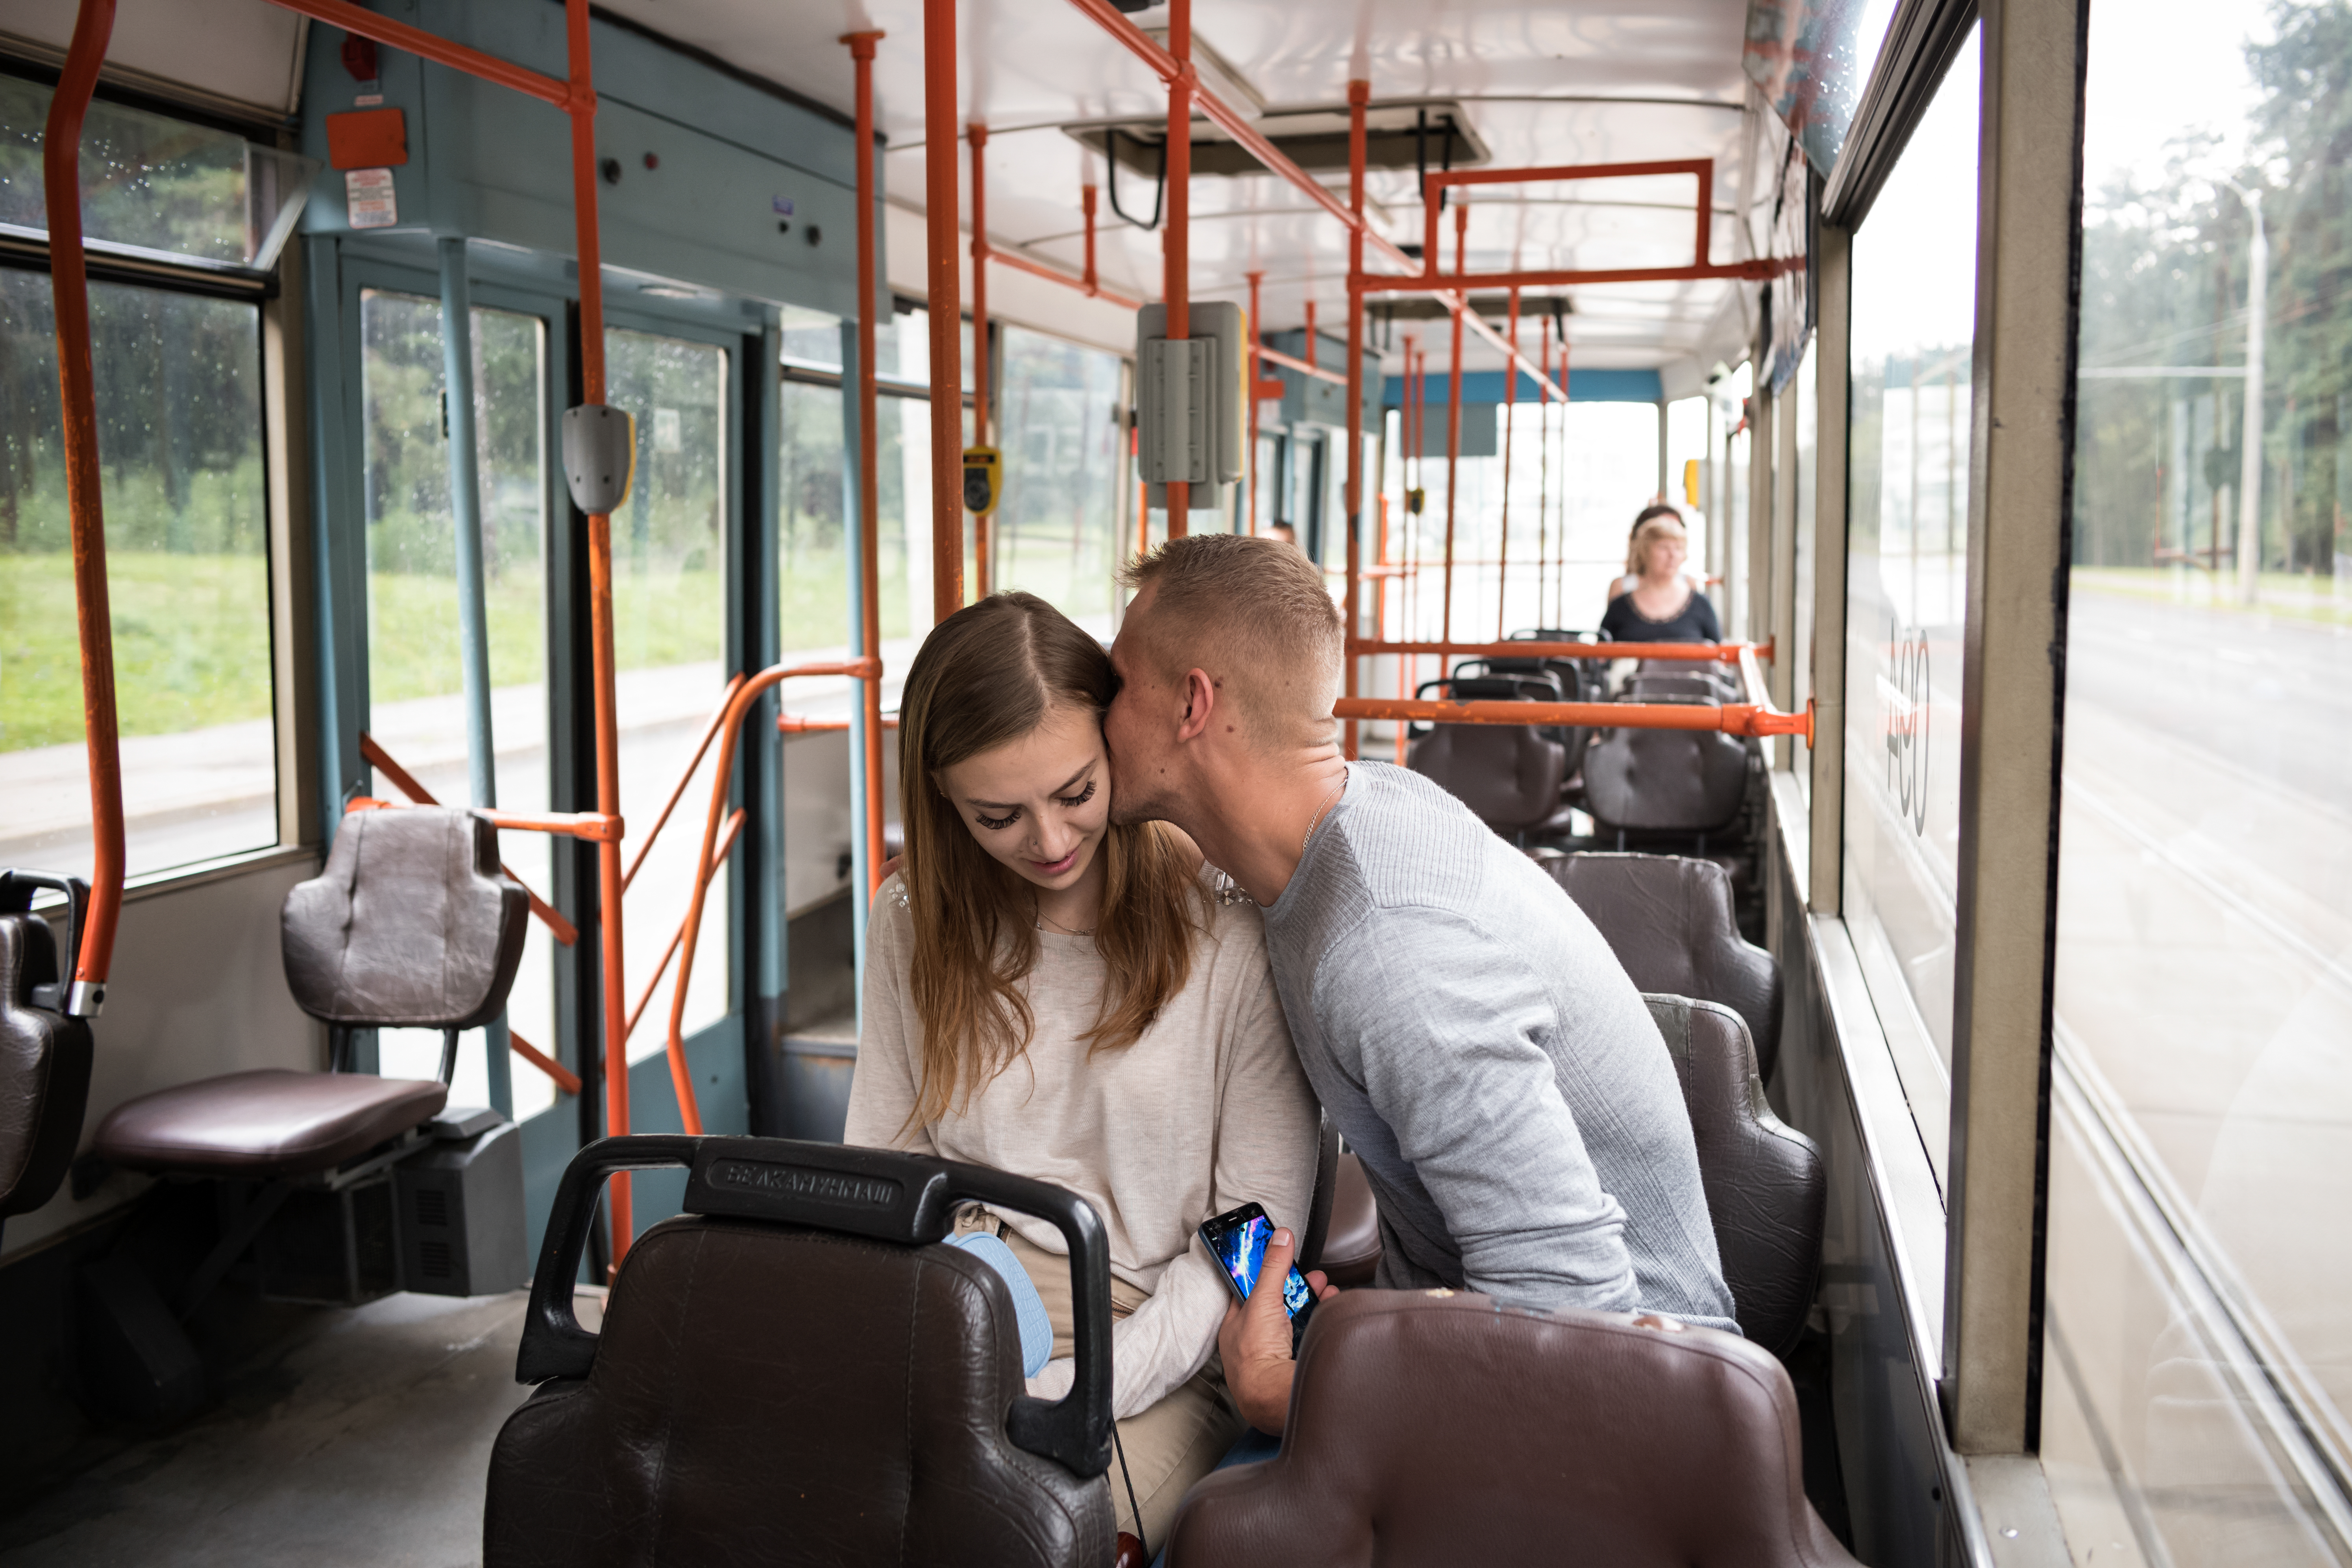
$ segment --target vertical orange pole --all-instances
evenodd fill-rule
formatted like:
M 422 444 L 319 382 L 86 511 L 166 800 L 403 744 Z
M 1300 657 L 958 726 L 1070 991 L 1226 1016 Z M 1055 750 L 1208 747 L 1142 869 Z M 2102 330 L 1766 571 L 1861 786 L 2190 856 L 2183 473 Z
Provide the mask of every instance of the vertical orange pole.
M 1248 535 L 1255 537 L 1259 533 L 1257 513 L 1258 474 L 1256 470 L 1260 418 L 1258 387 L 1264 370 L 1258 352 L 1262 345 L 1262 329 L 1260 318 L 1260 290 L 1264 271 L 1254 270 L 1246 273 L 1250 292 L 1249 319 L 1249 358 L 1246 393 L 1248 403 L 1248 460 L 1245 466 L 1248 491 L 1246 510 Z
M 1349 227 L 1346 385 L 1347 455 L 1344 616 L 1349 642 L 1360 637 L 1360 535 L 1364 449 L 1362 423 L 1364 309 L 1361 289 L 1367 150 L 1365 120 L 1370 81 L 1356 79 L 1349 83 L 1349 202 L 1356 222 Z M 1359 696 L 1360 657 L 1349 650 L 1342 680 L 1345 697 Z M 1359 754 L 1359 725 L 1352 719 L 1347 722 L 1344 737 L 1345 754 L 1352 760 Z M 1310 363 L 1316 348 L 1310 317 L 1308 342 Z
M 1538 624 L 1551 625 L 1544 617 L 1544 594 L 1550 564 L 1549 525 L 1550 500 L 1549 459 L 1550 452 L 1551 398 L 1548 391 L 1539 399 L 1540 422 L 1538 435 L 1539 450 L 1538 579 L 1536 601 Z M 1542 375 L 1547 382 L 1551 378 L 1551 346 L 1548 325 L 1539 329 L 1538 358 Z
M 986 227 L 985 184 L 983 161 L 988 130 L 977 120 L 968 126 L 973 218 L 971 254 L 972 261 L 972 310 L 974 362 L 973 443 L 991 446 L 989 419 L 991 356 L 988 342 L 987 295 L 987 264 L 990 253 Z M 975 596 L 985 597 L 992 591 L 992 518 L 986 514 L 974 514 L 972 521 L 974 553 Z
M 588 0 L 566 0 L 567 44 L 580 316 L 580 353 L 583 403 L 602 405 L 607 395 L 597 195 L 598 180 Z M 607 1135 L 623 1137 L 630 1129 L 624 929 L 622 845 L 609 838 L 598 844 L 600 951 Z M 597 812 L 610 818 L 620 816 L 612 553 L 609 513 L 587 517 Z M 629 1246 L 633 1226 L 631 1186 L 625 1173 L 614 1174 L 608 1192 L 613 1264 L 616 1270 Z
M 79 203 L 79 149 L 82 125 L 108 48 L 115 16 L 115 0 L 81 0 L 65 66 L 50 105 L 44 134 L 44 196 L 50 238 L 54 321 L 57 339 L 64 464 L 70 522 L 93 831 L 92 885 L 65 1010 L 74 1016 L 94 1016 L 103 1001 L 125 874 L 125 843 L 100 465 L 96 419 L 86 258 Z
M 1449 375 L 1449 400 L 1447 460 L 1448 484 L 1441 626 L 1441 641 L 1451 641 L 1451 617 L 1454 602 L 1454 583 L 1462 396 L 1464 313 L 1469 309 L 1466 287 L 1460 291 L 1463 302 L 1452 312 L 1452 340 Z M 1466 204 L 1455 205 L 1456 276 L 1465 275 L 1467 212 Z
M 934 620 L 942 622 L 963 605 L 963 513 L 961 503 L 961 397 L 959 189 L 956 166 L 957 46 L 956 0 L 924 0 L 925 138 L 931 435 Z
M 1167 217 L 1163 236 L 1163 291 L 1168 338 L 1172 341 L 1189 338 L 1189 213 L 1190 123 L 1194 71 L 1191 59 L 1191 0 L 1171 0 L 1166 46 L 1179 65 L 1179 74 L 1170 81 L 1166 157 Z M 1188 533 L 1190 484 L 1179 480 L 1166 485 L 1169 537 L 1173 540 Z
M 1097 261 L 1097 188 L 1090 184 L 1082 185 L 1082 210 L 1084 216 L 1084 281 L 1086 291 L 1090 297 L 1097 292 L 1098 286 Z
M 1317 304 L 1310 297 L 1305 303 L 1304 358 L 1310 370 L 1318 366 L 1318 342 Z
M 1517 355 L 1519 289 L 1515 286 L 1509 289 L 1507 335 L 1510 350 L 1505 364 L 1506 395 L 1500 413 L 1504 425 L 1498 578 L 1498 603 L 1496 640 L 1502 640 L 1507 633 L 1507 576 L 1509 530 L 1509 509 L 1517 384 L 1521 372 Z
M 869 896 L 881 884 L 884 858 L 883 757 L 879 668 L 877 311 L 872 65 L 882 32 L 876 30 L 847 35 L 856 70 L 856 178 L 857 207 L 860 468 L 862 595 L 861 658 L 876 661 L 877 675 L 862 679 L 865 821 Z

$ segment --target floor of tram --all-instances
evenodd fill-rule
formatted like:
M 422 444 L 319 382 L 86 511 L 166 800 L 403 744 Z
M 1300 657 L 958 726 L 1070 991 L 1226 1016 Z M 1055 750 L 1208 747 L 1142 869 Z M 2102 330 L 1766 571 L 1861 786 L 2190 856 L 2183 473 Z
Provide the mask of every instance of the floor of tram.
M 512 1377 L 528 1296 L 520 1291 L 468 1300 L 399 1293 L 354 1310 L 320 1310 L 269 1351 L 223 1376 L 205 1413 L 170 1431 L 101 1444 L 87 1454 L 88 1465 L 0 1521 L 0 1565 L 140 1563 L 163 1568 L 268 1568 L 331 1563 L 383 1568 L 449 1568 L 480 1562 L 481 1512 L 490 1447 L 506 1415 L 529 1394 Z M 598 1301 L 583 1295 L 583 1321 L 593 1326 Z

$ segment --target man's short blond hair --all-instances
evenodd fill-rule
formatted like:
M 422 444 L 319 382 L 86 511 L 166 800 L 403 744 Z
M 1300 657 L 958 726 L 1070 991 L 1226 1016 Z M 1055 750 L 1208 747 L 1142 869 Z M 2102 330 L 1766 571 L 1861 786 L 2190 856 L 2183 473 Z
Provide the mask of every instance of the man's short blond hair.
M 1344 623 L 1318 567 L 1294 546 L 1268 538 L 1217 533 L 1181 537 L 1131 562 L 1120 575 L 1132 593 L 1155 590 L 1147 623 L 1139 626 L 1144 660 L 1169 680 L 1180 679 L 1188 669 L 1202 668 L 1218 681 L 1223 700 L 1233 702 L 1254 741 L 1265 746 L 1328 744 L 1344 658 Z

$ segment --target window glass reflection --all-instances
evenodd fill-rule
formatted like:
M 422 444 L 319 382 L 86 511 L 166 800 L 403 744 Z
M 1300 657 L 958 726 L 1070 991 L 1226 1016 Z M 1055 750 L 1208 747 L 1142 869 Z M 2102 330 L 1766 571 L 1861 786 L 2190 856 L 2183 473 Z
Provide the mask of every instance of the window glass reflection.
M 254 305 L 96 282 L 89 292 L 129 875 L 141 876 L 278 842 L 259 315 Z M 89 877 L 92 854 L 77 610 L 62 457 L 55 327 L 46 274 L 0 269 L 0 863 Z
M 2057 946 L 2043 1455 L 2073 1544 L 2177 1565 L 2340 1562 L 2345 1476 L 2352 1473 L 2352 1255 L 2341 1220 L 2352 1191 L 2352 852 L 2344 699 L 2352 646 L 2344 521 L 2352 486 L 2343 201 L 2352 25 L 2342 4 L 2151 4 L 2091 10 Z
M 1975 190 L 1979 117 L 1978 45 L 1972 31 L 1853 243 L 1844 906 L 1882 1013 L 1910 1005 L 1887 1025 L 1931 1151 L 1939 1163 L 1945 1137 L 1941 1095 L 1951 1047 L 1961 731 L 1961 650 L 1966 596 L 1969 411 L 1977 241 L 1975 204 L 1952 194 Z

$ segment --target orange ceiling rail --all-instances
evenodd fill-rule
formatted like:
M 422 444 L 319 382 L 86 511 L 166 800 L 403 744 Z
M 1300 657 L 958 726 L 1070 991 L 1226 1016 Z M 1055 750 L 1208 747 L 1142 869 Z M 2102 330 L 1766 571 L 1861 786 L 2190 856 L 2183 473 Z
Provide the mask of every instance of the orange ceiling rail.
M 1204 117 L 1222 129 L 1271 173 L 1288 183 L 1330 216 L 1361 236 L 1364 243 L 1399 268 L 1412 268 L 1412 259 L 1390 240 L 1371 228 L 1364 216 L 1354 211 L 1284 154 L 1240 112 L 1192 79 L 1190 60 L 1181 61 L 1146 35 L 1108 0 L 1072 0 L 1072 4 L 1162 79 L 1172 83 L 1180 75 L 1188 79 L 1188 94 Z M 1517 353 L 1493 327 L 1471 312 L 1470 329 L 1538 381 L 1547 395 L 1566 401 L 1566 390 L 1543 376 L 1539 366 Z M 1171 180 L 1180 158 L 1189 165 L 1189 123 L 1180 123 L 1170 140 Z M 1434 289 L 1440 303 L 1457 314 L 1468 311 L 1465 297 Z M 1189 5 L 1184 37 L 1189 55 Z M 1176 38 L 1171 8 L 1171 42 Z M 927 5 L 945 4 L 947 0 L 927 0 Z
M 1143 303 L 1041 263 L 1024 254 L 986 245 L 983 252 L 987 260 L 1070 289 L 1125 309 L 1139 309 Z
M 767 690 L 790 678 L 844 676 L 863 679 L 870 691 L 877 687 L 883 668 L 878 658 L 862 658 L 855 660 L 771 667 L 746 679 L 729 700 L 719 728 L 721 739 L 713 779 L 711 799 L 689 907 L 678 941 L 678 966 L 665 1048 L 684 1132 L 699 1136 L 702 1126 L 684 1046 L 684 1015 L 708 891 L 722 858 L 719 843 L 737 745 L 750 705 Z M 881 771 L 877 764 L 867 774 L 869 790 L 877 787 Z M 881 726 L 868 727 L 869 744 L 875 744 Z M 879 813 L 868 824 L 878 838 Z M 870 864 L 880 867 L 878 855 Z
M 126 851 L 99 434 L 96 417 L 87 267 L 81 222 L 79 154 L 82 125 L 110 38 L 115 0 L 81 0 L 67 58 L 47 115 L 44 139 L 44 195 L 48 226 L 62 427 L 92 815 L 93 858 L 91 887 L 61 1011 L 68 1016 L 94 1017 L 103 1006 L 125 878 Z
M 1648 281 L 1678 281 L 1721 279 L 1765 281 L 1803 265 L 1803 258 L 1762 258 L 1719 264 L 1711 262 L 1713 160 L 1693 159 L 1615 163 L 1429 173 L 1423 177 L 1424 237 L 1423 265 L 1416 275 L 1351 274 L 1350 289 L 1360 293 L 1465 291 L 1472 288 L 1511 289 Z M 1447 187 L 1682 175 L 1696 177 L 1694 262 L 1681 267 L 1589 269 L 1522 270 L 1465 275 L 1459 263 L 1452 275 L 1441 275 L 1436 265 L 1437 216 L 1443 191 Z M 1457 223 L 1465 205 L 1456 203 Z

